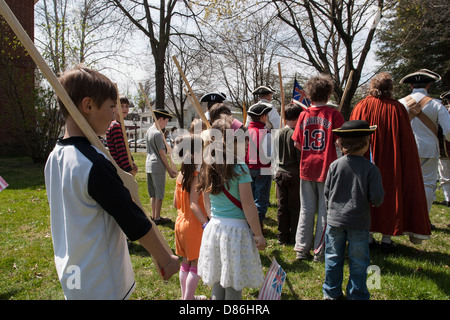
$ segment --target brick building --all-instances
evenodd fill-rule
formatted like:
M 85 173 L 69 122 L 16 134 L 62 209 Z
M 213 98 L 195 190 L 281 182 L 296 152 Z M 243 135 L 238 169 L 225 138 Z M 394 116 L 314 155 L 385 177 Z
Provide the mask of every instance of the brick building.
M 35 65 L 22 46 L 17 43 L 15 36 L 4 19 L 0 15 L 0 154 L 27 154 L 26 148 L 22 146 L 24 132 L 19 123 L 26 123 L 23 119 L 29 117 L 29 113 L 25 109 L 33 106 L 33 97 L 31 93 L 34 87 L 34 73 Z M 6 2 L 28 34 L 34 41 L 34 5 L 37 0 L 6 0 Z

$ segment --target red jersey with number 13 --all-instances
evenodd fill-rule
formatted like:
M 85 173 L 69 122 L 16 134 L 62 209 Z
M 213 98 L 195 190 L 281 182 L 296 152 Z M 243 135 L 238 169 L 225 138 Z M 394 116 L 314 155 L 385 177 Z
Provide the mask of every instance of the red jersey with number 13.
M 300 114 L 292 139 L 300 145 L 300 149 L 302 153 L 300 164 L 300 178 L 304 180 L 325 182 L 329 166 L 337 157 L 335 142 L 337 138 L 331 130 L 340 128 L 344 122 L 344 118 L 340 112 L 334 108 L 325 105 L 321 106 L 313 105 Z

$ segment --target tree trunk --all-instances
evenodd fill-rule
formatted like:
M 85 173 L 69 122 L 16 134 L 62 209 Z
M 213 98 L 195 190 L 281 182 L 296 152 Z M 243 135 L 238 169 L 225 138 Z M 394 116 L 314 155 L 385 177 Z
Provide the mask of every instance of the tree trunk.
M 161 50 L 157 52 L 159 53 L 153 55 L 155 60 L 155 109 L 164 109 L 165 105 L 165 76 L 164 78 L 165 70 L 165 64 L 164 62 L 165 50 Z

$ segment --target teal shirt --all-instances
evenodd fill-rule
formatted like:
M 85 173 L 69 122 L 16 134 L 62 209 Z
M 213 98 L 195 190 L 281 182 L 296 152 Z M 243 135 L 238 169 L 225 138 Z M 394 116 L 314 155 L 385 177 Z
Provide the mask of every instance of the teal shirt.
M 220 194 L 214 195 L 210 194 L 211 214 L 212 217 L 218 217 L 236 219 L 246 219 L 243 211 L 239 208 L 232 202 L 228 198 L 222 191 Z M 239 183 L 247 183 L 252 181 L 248 168 L 246 164 L 234 164 L 234 171 L 240 175 L 230 181 L 227 189 L 229 193 L 233 195 L 236 199 L 240 201 L 239 188 Z

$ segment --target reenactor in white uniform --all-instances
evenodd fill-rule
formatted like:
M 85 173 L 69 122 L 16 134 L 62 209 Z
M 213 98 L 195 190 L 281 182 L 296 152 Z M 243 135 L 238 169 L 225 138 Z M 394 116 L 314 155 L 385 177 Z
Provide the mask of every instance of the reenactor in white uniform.
M 427 91 L 432 83 L 442 79 L 438 74 L 426 69 L 422 69 L 418 71 L 408 75 L 400 80 L 400 84 L 410 84 L 412 89 L 412 93 L 399 101 L 404 104 L 410 114 L 411 125 L 415 138 L 420 159 L 429 213 L 435 197 L 439 156 L 439 148 L 438 129 L 441 125 L 443 136 L 446 140 L 450 142 L 450 116 L 447 110 L 440 100 L 431 98 Z

